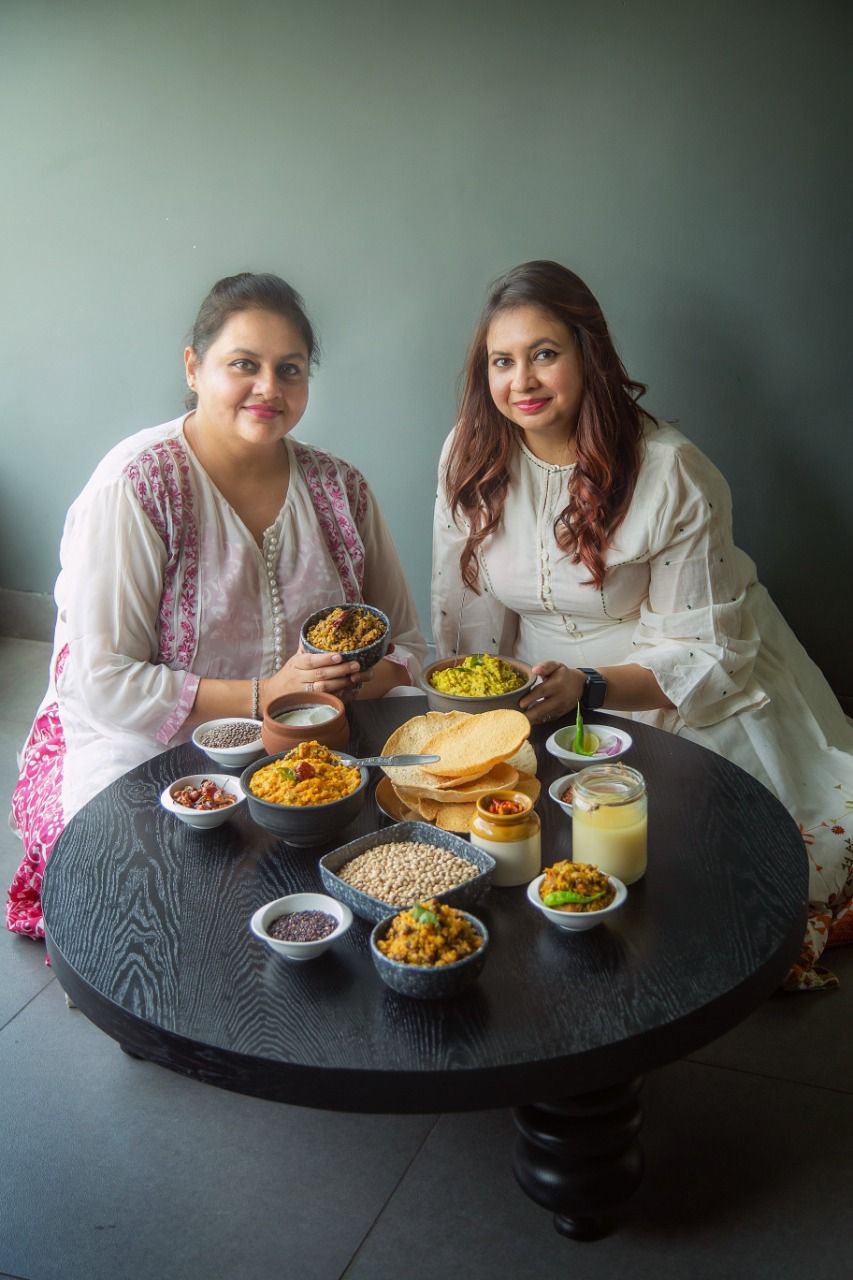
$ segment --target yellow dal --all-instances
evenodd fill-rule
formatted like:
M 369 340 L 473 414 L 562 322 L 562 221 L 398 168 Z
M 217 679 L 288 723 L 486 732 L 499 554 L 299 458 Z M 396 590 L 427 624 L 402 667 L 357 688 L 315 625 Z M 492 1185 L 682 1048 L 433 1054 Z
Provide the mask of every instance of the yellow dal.
M 517 670 L 493 655 L 475 655 L 480 661 L 475 662 L 473 657 L 469 657 L 459 666 L 447 668 L 434 672 L 430 677 L 430 682 L 435 689 L 446 694 L 461 696 L 490 696 L 513 691 L 525 684 L 525 679 Z
M 330 803 L 352 793 L 359 786 L 361 779 L 360 769 L 346 765 L 330 750 L 313 740 L 301 743 L 284 757 L 259 769 L 250 779 L 250 789 L 255 796 L 268 802 L 291 806 L 303 806 Z M 293 771 L 303 762 L 311 765 L 315 776 L 301 780 L 288 778 L 285 769 Z

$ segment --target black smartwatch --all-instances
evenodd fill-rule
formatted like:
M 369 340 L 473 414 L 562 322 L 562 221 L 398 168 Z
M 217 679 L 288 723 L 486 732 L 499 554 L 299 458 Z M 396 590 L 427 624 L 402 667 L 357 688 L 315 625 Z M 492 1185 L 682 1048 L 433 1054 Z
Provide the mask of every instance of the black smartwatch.
M 596 669 L 582 667 L 578 669 L 585 674 L 585 683 L 581 698 L 581 709 L 583 713 L 602 707 L 605 699 L 608 685 L 606 678 Z

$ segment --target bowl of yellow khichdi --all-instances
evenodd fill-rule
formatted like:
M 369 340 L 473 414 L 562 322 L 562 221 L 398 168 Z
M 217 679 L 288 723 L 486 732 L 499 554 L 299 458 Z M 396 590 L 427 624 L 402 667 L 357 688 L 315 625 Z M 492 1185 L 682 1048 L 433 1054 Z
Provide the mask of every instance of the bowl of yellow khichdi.
M 427 697 L 429 708 L 434 711 L 464 711 L 470 713 L 517 707 L 520 699 L 531 690 L 536 681 L 529 665 L 515 658 L 509 659 L 485 653 L 443 659 L 432 664 L 425 669 L 419 683 Z

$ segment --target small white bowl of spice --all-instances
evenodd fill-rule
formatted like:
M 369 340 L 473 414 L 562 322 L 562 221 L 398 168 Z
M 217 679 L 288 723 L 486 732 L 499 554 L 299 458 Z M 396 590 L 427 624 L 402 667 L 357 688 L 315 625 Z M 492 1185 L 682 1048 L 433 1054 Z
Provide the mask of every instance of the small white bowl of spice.
M 197 726 L 192 735 L 192 742 L 217 763 L 225 767 L 242 768 L 266 752 L 261 736 L 261 722 L 250 718 L 238 717 L 226 717 L 211 720 Z
M 262 906 L 252 915 L 249 925 L 251 932 L 274 951 L 290 960 L 303 961 L 316 958 L 342 937 L 352 925 L 353 916 L 348 906 L 324 894 L 308 892 L 287 895 Z

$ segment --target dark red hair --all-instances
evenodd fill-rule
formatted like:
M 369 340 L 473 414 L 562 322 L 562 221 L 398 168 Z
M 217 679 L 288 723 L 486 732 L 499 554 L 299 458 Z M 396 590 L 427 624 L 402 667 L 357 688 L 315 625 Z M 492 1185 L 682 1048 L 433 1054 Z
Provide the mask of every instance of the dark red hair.
M 447 463 L 446 488 L 452 515 L 461 511 L 470 523 L 470 532 L 459 563 L 464 584 L 478 592 L 477 548 L 499 526 L 509 481 L 509 459 L 521 432 L 499 412 L 489 391 L 487 333 L 497 313 L 529 305 L 547 312 L 567 326 L 578 344 L 583 367 L 583 393 L 575 437 L 577 460 L 569 480 L 568 503 L 556 519 L 554 529 L 558 544 L 589 570 L 592 584 L 600 587 L 604 578 L 604 552 L 630 506 L 642 457 L 643 414 L 637 403 L 647 387 L 630 379 L 614 347 L 599 303 L 584 282 L 568 269 L 552 261 L 532 261 L 516 267 L 492 284 L 470 346 L 464 370 L 459 420 Z

